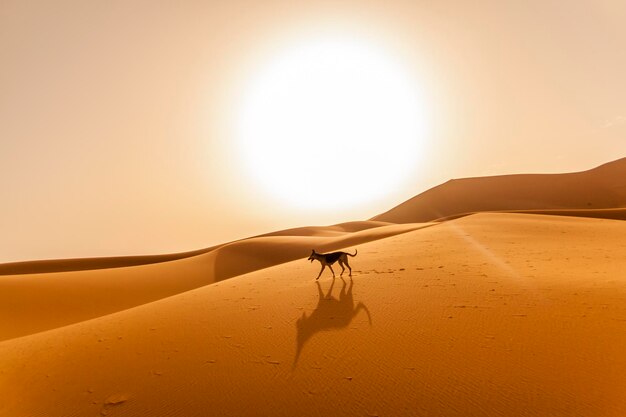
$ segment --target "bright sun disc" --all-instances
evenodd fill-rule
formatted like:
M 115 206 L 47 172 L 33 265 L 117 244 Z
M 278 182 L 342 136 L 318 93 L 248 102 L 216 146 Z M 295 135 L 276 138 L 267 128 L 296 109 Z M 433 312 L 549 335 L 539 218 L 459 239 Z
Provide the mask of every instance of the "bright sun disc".
M 306 42 L 285 50 L 257 73 L 245 93 L 237 124 L 239 151 L 250 174 L 265 190 L 292 205 L 316 209 L 352 206 L 384 197 L 409 178 L 419 159 L 423 135 L 423 112 L 414 81 L 404 68 L 381 50 L 351 39 L 326 39 Z

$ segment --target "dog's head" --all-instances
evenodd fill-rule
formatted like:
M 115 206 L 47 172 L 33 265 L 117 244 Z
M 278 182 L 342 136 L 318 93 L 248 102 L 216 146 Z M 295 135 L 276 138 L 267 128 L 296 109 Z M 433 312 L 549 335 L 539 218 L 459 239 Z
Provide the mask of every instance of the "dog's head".
M 312 249 L 312 252 L 308 259 L 309 261 L 313 262 L 315 259 L 315 255 L 316 253 L 314 249 Z

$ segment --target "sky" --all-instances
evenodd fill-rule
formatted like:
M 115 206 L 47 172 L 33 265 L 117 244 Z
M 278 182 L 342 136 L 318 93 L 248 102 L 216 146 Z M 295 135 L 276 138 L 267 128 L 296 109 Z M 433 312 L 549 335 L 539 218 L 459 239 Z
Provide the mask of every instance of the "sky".
M 46 1 L 0 0 L 0 262 L 42 259 L 163 253 L 191 250 L 279 229 L 367 219 L 451 178 L 520 173 L 580 172 L 626 155 L 626 3 L 621 0 L 569 1 L 362 1 L 231 0 L 227 1 Z M 233 126 L 246 85 L 286 44 L 339 32 L 383 47 L 419 85 L 425 128 L 415 169 L 381 196 L 362 204 L 345 204 L 315 209 L 291 206 L 261 189 L 243 165 Z M 380 145 L 381 161 L 393 159 L 393 149 Z M 324 196 L 323 187 L 303 182 L 302 187 Z M 339 177 L 336 181 L 349 183 L 360 179 Z M 384 171 L 384 164 L 371 169 Z

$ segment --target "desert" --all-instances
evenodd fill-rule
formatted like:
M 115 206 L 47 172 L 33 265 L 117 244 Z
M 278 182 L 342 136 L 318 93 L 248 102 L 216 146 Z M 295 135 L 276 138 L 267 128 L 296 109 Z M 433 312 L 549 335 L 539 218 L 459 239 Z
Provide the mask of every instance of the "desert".
M 626 49 L 626 1 L 464 0 L 182 0 L 178 1 L 0 0 L 0 417 L 626 417 Z
M 0 348 L 2 399 L 0 413 L 7 416 L 56 415 L 218 415 L 222 416 L 265 415 L 505 415 L 620 416 L 625 412 L 626 330 L 626 224 L 615 215 L 625 209 L 583 209 L 573 217 L 564 206 L 553 213 L 483 212 L 427 223 L 358 222 L 335 226 L 298 228 L 246 239 L 176 259 L 129 266 L 118 266 L 89 270 L 79 263 L 74 271 L 9 274 L 0 277 L 4 321 Z M 318 266 L 305 261 L 311 246 L 325 251 L 358 247 L 358 256 L 351 260 L 354 276 L 332 276 L 328 269 L 317 282 Z

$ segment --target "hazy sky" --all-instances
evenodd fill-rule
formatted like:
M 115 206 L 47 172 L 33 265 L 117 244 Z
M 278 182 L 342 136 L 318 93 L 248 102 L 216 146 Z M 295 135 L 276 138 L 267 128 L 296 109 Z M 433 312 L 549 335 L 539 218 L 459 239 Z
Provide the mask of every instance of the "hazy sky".
M 289 227 L 366 219 L 450 178 L 511 173 L 578 171 L 626 156 L 626 4 L 623 0 L 555 1 L 320 1 L 84 1 L 50 1 L 0 0 L 0 262 L 31 259 L 157 253 L 196 249 L 229 240 Z M 338 29 L 365 39 L 379 39 L 416 79 L 429 115 L 426 145 L 417 170 L 386 197 L 361 206 L 309 211 L 292 208 L 260 191 L 240 166 L 230 123 L 236 110 L 237 95 L 259 66 L 284 42 Z

